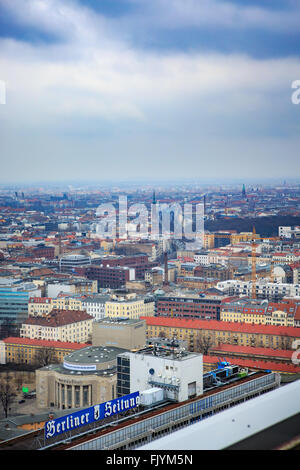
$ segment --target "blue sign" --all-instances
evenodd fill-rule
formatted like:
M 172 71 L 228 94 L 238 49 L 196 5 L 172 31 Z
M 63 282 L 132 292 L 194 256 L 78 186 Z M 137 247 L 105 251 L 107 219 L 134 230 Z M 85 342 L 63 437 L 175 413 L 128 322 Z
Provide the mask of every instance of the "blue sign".
M 100 420 L 139 406 L 140 398 L 139 392 L 134 392 L 134 393 L 109 401 L 93 406 L 59 418 L 51 420 L 45 423 L 45 439 L 51 438 L 63 433 Z

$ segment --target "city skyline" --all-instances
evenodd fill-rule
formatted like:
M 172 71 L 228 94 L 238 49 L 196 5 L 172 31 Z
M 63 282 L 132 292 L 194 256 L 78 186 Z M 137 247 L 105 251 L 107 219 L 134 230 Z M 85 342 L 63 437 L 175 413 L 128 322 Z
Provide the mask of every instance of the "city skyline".
M 5 83 L 6 103 L 0 105 L 1 170 L 0 184 L 76 181 L 198 180 L 275 179 L 297 179 L 300 167 L 298 155 L 299 139 L 300 105 L 292 103 L 293 83 L 300 78 L 300 57 L 297 45 L 300 35 L 299 18 L 300 4 L 294 1 L 254 2 L 232 0 L 228 2 L 206 2 L 156 0 L 150 3 L 143 0 L 89 1 L 42 1 L 32 0 L 7 2 L 0 0 L 0 80 Z

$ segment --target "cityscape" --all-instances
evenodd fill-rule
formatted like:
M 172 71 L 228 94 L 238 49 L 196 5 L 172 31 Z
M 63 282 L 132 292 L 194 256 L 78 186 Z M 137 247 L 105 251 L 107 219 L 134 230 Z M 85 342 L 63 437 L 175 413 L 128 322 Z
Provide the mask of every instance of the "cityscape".
M 299 1 L 274 2 L 208 1 L 62 0 L 0 0 L 0 451 L 97 450 L 102 463 L 135 467 L 194 464 L 198 450 L 300 450 L 300 171 L 299 147 L 300 103 L 300 55 L 295 43 L 300 33 L 296 18 L 300 11 Z

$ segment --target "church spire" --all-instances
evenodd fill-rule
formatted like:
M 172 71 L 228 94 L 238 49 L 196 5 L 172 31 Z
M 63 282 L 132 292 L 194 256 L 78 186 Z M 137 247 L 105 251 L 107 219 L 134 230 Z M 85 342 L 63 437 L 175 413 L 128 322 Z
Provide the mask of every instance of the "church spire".
M 153 192 L 153 197 L 152 204 L 156 204 L 156 202 L 155 189 Z

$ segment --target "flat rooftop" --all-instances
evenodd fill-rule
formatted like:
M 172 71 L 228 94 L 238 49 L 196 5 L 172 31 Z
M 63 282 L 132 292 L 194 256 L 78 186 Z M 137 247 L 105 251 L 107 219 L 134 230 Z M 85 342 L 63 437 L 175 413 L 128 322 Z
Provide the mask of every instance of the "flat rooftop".
M 144 355 L 148 355 L 152 357 L 156 357 L 180 361 L 193 357 L 201 356 L 201 354 L 196 353 L 185 350 L 185 348 L 181 348 L 176 345 L 174 346 L 174 350 L 172 347 L 166 346 L 151 345 L 134 352 L 134 354 Z
M 43 368 L 43 370 L 56 371 L 59 373 L 66 375 L 92 375 L 90 374 L 99 375 L 114 375 L 116 372 L 116 359 L 119 354 L 129 351 L 128 350 L 116 347 L 106 346 L 90 346 L 77 351 L 76 351 L 64 357 L 64 364 L 51 364 Z

